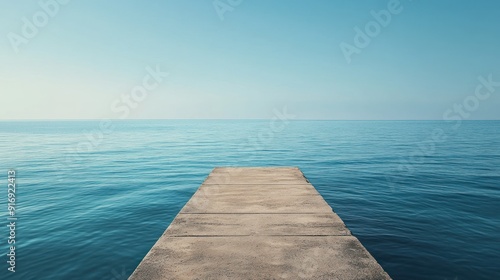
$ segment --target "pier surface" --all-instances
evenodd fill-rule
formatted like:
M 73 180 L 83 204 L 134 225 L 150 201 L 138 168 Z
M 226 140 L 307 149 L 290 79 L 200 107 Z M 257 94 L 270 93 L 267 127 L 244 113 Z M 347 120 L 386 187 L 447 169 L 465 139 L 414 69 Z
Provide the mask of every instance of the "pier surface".
M 391 279 L 376 261 L 356 238 L 352 235 L 343 222 L 311 184 L 307 180 L 297 167 L 249 168 L 232 168 L 215 168 L 173 221 L 136 269 L 129 279 L 387 279 Z

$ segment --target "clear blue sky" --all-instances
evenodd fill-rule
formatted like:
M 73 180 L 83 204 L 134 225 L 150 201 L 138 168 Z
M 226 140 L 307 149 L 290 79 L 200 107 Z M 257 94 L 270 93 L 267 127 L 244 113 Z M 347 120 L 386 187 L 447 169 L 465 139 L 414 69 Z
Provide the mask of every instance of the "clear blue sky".
M 92 119 L 125 117 L 121 98 L 141 83 L 148 74 L 147 67 L 157 68 L 169 73 L 145 98 L 129 109 L 128 118 L 271 118 L 274 110 L 287 106 L 287 111 L 302 119 L 442 119 L 445 112 L 475 93 L 479 75 L 500 82 L 500 1 L 401 0 L 399 10 L 371 41 L 347 61 L 340 46 L 342 42 L 355 46 L 356 26 L 362 29 L 374 19 L 371 11 L 387 10 L 391 0 L 369 1 L 243 0 L 220 18 L 211 0 L 180 0 L 122 1 L 73 0 L 62 6 L 44 25 L 39 1 L 13 1 L 1 0 L 0 5 L 0 90 L 2 108 L 0 119 Z M 500 119 L 500 86 L 496 91 L 476 106 L 468 119 Z M 40 27 L 32 39 L 23 37 L 23 16 L 31 22 L 37 13 Z M 19 35 L 26 40 L 19 44 Z

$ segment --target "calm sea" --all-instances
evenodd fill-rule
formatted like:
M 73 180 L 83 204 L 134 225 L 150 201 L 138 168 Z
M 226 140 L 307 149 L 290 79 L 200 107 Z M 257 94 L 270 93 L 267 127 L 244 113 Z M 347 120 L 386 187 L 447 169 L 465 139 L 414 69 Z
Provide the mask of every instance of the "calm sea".
M 2 182 L 0 227 L 1 279 L 127 279 L 161 234 L 215 166 L 298 166 L 352 231 L 394 279 L 500 279 L 500 121 L 469 121 L 458 125 L 441 121 L 264 121 L 201 121 L 179 120 L 175 121 L 133 121 L 113 122 L 111 129 L 97 121 L 38 122 L 0 122 L 0 178 Z M 7 261 L 7 170 L 13 167 L 17 172 L 16 273 L 9 273 Z

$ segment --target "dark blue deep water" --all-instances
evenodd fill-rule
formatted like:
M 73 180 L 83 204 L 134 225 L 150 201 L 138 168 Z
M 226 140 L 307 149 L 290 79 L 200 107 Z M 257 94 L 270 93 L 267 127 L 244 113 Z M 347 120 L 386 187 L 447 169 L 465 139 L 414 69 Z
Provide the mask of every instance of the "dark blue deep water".
M 126 279 L 210 172 L 214 166 L 298 166 L 371 253 L 394 279 L 500 279 L 500 121 L 470 121 L 459 124 L 436 121 L 294 121 L 290 122 L 248 121 L 180 121 L 137 121 L 113 122 L 111 129 L 101 129 L 98 121 L 58 122 L 0 122 L 0 173 L 2 184 L 0 228 L 1 279 Z M 7 271 L 7 171 L 10 167 L 17 171 L 17 260 L 15 275 Z

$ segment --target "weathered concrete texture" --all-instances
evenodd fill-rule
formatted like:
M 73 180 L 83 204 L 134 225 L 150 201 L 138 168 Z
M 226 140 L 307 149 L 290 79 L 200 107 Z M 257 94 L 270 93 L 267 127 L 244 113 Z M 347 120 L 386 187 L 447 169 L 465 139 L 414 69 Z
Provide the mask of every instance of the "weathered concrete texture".
M 313 195 L 294 196 L 292 200 L 289 196 L 274 196 L 260 195 L 232 196 L 212 194 L 208 195 L 204 195 L 200 193 L 196 193 L 180 212 L 184 214 L 189 213 L 331 213 L 332 209 L 324 200 L 320 195 Z
M 325 214 L 223 214 L 179 214 L 169 227 L 168 232 L 168 236 L 235 236 L 258 235 L 262 236 L 269 235 L 279 235 L 284 236 L 288 235 L 305 236 L 325 236 L 350 235 L 350 231 L 345 226 L 343 222 L 337 215 Z
M 298 168 L 215 168 L 143 260 L 129 279 L 390 279 L 377 262 L 350 232 L 339 217 L 331 209 Z
M 226 176 L 210 176 L 205 180 L 204 184 L 264 184 L 268 185 L 275 184 L 286 184 L 290 185 L 307 183 L 306 181 L 299 178 L 284 176 L 277 175 L 273 177 L 267 178 L 248 176 L 239 176 L 235 178 Z
M 203 184 L 197 192 L 197 194 L 206 195 L 213 195 L 211 194 L 234 196 L 262 195 L 274 197 L 275 196 L 309 195 L 319 195 L 316 189 L 309 183 L 305 183 L 301 184 L 290 185 L 284 184 L 274 184 L 272 185 L 258 184 Z
M 288 185 L 309 183 L 302 173 L 298 168 L 293 167 L 271 168 L 237 168 L 232 167 L 228 168 L 215 168 L 205 181 L 203 185 L 216 184 L 263 184 L 267 185 L 278 184 L 284 184 Z

